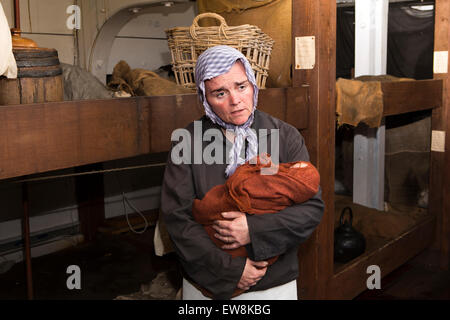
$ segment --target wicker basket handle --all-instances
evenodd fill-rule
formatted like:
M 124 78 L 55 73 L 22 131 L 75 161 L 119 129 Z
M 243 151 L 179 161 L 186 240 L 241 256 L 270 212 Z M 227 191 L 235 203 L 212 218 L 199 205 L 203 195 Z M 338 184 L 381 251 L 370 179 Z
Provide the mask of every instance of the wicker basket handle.
M 193 22 L 190 28 L 190 33 L 192 38 L 196 40 L 197 38 L 197 34 L 195 30 L 195 29 L 201 27 L 198 25 L 198 21 L 203 18 L 213 18 L 219 20 L 220 24 L 219 29 L 219 34 L 222 33 L 227 40 L 229 36 L 227 36 L 225 31 L 225 27 L 228 27 L 227 23 L 223 17 L 215 13 L 207 12 L 208 13 L 203 13 L 198 15 L 194 18 Z

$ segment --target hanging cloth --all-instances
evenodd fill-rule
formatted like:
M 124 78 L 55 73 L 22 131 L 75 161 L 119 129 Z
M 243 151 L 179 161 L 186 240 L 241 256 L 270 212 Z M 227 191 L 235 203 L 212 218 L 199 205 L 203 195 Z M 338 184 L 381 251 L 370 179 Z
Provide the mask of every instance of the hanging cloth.
M 8 78 L 17 78 L 17 67 L 16 63 L 15 58 L 12 51 L 12 40 L 9 25 L 6 17 L 1 2 L 0 4 L 0 48 L 2 48 L 0 51 L 0 76 L 5 76 Z

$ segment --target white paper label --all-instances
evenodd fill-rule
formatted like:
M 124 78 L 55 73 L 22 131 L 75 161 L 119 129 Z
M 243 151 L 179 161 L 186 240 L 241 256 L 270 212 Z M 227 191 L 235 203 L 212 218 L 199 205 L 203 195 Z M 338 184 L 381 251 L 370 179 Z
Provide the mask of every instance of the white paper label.
M 433 130 L 432 132 L 431 147 L 431 151 L 441 152 L 445 152 L 445 131 L 439 131 Z
M 433 65 L 434 73 L 448 73 L 448 51 L 435 51 L 434 54 L 434 60 Z
M 313 69 L 315 65 L 315 36 L 306 36 L 302 37 L 295 37 L 295 69 Z

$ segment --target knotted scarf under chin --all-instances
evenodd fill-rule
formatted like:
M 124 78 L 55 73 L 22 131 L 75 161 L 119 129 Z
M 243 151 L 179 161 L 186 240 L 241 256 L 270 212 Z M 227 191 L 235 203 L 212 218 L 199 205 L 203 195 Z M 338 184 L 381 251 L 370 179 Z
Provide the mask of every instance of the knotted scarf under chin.
M 213 123 L 217 124 L 226 130 L 231 130 L 235 135 L 235 140 L 227 158 L 228 165 L 225 171 L 226 176 L 229 177 L 235 172 L 236 168 L 248 161 L 257 155 L 258 143 L 256 133 L 250 128 L 254 119 L 254 113 L 256 108 L 259 88 L 257 87 L 253 69 L 244 55 L 237 50 L 231 47 L 220 45 L 208 49 L 199 56 L 195 69 L 195 79 L 200 99 L 202 101 L 206 115 Z M 208 80 L 228 72 L 236 61 L 240 61 L 243 64 L 248 80 L 253 86 L 254 91 L 253 102 L 253 106 L 251 114 L 245 123 L 241 125 L 235 125 L 225 122 L 219 117 L 214 112 L 208 103 L 206 98 L 204 81 Z M 244 160 L 240 156 L 246 140 L 248 144 Z

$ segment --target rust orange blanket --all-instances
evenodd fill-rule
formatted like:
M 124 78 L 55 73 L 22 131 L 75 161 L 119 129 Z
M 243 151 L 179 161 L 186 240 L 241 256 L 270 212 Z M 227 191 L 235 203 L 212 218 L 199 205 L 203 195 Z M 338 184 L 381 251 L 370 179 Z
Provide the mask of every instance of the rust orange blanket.
M 309 162 L 304 161 L 284 163 L 277 165 L 271 163 L 270 155 L 259 155 L 255 161 L 249 161 L 237 168 L 234 174 L 227 180 L 225 184 L 216 186 L 209 191 L 202 200 L 195 199 L 193 203 L 193 215 L 195 220 L 204 226 L 209 236 L 219 248 L 226 243 L 214 237 L 215 230 L 211 227 L 215 220 L 225 220 L 220 213 L 231 211 L 238 211 L 250 214 L 258 214 L 275 213 L 293 204 L 305 202 L 318 192 L 320 177 L 316 168 Z M 234 256 L 248 257 L 245 247 L 241 247 L 236 249 L 224 250 Z M 261 174 L 262 172 L 266 173 L 273 168 L 272 174 Z M 269 264 L 275 261 L 276 257 L 270 259 Z
M 238 211 L 250 214 L 257 214 L 276 213 L 293 204 L 305 202 L 318 192 L 320 177 L 316 168 L 309 162 L 304 161 L 284 163 L 277 165 L 271 163 L 270 155 L 259 155 L 256 161 L 250 161 L 237 168 L 235 172 L 224 184 L 216 186 L 206 193 L 202 200 L 195 199 L 193 203 L 193 215 L 195 220 L 204 226 L 209 236 L 218 247 L 222 247 L 225 243 L 214 237 L 215 231 L 212 226 L 215 220 L 225 220 L 220 213 L 231 211 Z M 225 250 L 234 257 L 248 257 L 245 247 Z M 244 290 L 236 289 L 232 297 L 239 295 Z M 273 257 L 268 260 L 269 265 L 275 262 L 278 257 Z M 203 294 L 210 295 L 206 290 L 202 290 Z M 261 174 L 262 170 L 266 173 L 271 170 L 270 174 Z

